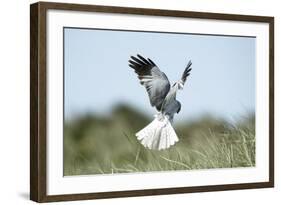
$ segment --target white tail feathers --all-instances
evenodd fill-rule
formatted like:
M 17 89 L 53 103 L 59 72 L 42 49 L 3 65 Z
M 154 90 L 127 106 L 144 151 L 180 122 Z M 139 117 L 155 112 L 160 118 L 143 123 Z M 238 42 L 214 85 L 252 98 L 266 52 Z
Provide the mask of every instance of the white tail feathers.
M 178 138 L 169 120 L 166 116 L 163 116 L 162 113 L 160 118 L 159 115 L 156 115 L 154 120 L 144 128 L 137 133 L 136 134 L 137 138 L 141 143 L 144 147 L 151 149 L 158 149 L 156 150 L 166 149 L 175 144 L 178 140 Z

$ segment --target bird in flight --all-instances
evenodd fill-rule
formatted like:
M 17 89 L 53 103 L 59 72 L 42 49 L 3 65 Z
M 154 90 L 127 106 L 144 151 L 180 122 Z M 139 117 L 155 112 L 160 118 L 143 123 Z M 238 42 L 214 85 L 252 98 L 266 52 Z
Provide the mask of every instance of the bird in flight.
M 169 81 L 167 77 L 164 72 L 162 72 L 152 60 L 148 58 L 147 59 L 138 54 L 136 57 L 132 55 L 130 60 L 129 58 L 129 65 L 135 72 L 138 76 L 141 85 L 145 87 L 148 94 L 151 106 L 156 108 L 158 112 L 154 115 L 155 119 L 143 129 L 136 133 L 136 136 L 143 146 L 149 149 L 153 149 L 158 150 L 166 149 L 175 144 L 179 140 L 177 135 L 171 124 L 173 122 L 174 114 L 180 112 L 181 108 L 180 102 L 176 100 L 176 95 L 178 90 L 182 90 L 187 78 L 190 74 L 191 68 L 192 63 L 189 61 L 182 75 L 181 79 L 176 82 L 171 86 Z

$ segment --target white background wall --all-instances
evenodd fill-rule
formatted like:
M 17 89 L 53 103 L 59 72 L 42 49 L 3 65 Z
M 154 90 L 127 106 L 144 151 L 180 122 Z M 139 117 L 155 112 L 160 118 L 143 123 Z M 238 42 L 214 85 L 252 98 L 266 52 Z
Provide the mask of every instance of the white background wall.
M 16 0 L 9 0 L 5 1 L 1 1 L 0 12 L 0 21 L 1 25 L 0 36 L 0 125 L 0 137 L 1 141 L 0 146 L 0 204 L 31 204 L 29 197 L 29 4 L 36 1 Z M 98 205 L 117 204 L 145 204 L 149 203 L 160 204 L 230 204 L 278 204 L 278 199 L 281 200 L 280 161 L 280 131 L 279 122 L 280 124 L 281 111 L 279 106 L 281 98 L 280 87 L 281 87 L 280 58 L 280 39 L 281 33 L 280 28 L 281 8 L 277 0 L 179 0 L 144 0 L 140 1 L 136 0 L 95 0 L 71 1 L 59 0 L 62 2 L 68 2 L 109 5 L 139 7 L 214 12 L 275 16 L 275 103 L 276 107 L 275 118 L 275 128 L 276 182 L 276 187 L 272 189 L 246 190 L 203 193 L 187 194 L 164 196 L 143 197 L 99 200 L 93 201 L 67 202 L 71 204 L 90 204 L 94 203 Z

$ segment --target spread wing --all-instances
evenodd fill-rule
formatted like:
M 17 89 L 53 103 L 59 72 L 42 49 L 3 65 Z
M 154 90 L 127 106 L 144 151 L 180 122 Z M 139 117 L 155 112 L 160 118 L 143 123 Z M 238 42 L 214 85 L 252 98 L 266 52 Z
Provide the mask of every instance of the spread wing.
M 138 53 L 137 57 L 131 56 L 131 58 L 129 61 L 129 66 L 134 69 L 135 73 L 137 74 L 141 84 L 145 87 L 148 93 L 151 105 L 151 106 L 156 107 L 158 111 L 160 110 L 163 102 L 166 96 L 170 89 L 170 85 L 169 81 L 167 77 L 156 65 L 153 61 L 148 58 L 146 59 L 140 55 Z
M 163 101 L 161 111 L 170 115 L 171 119 L 173 118 L 173 114 L 180 111 L 181 107 L 181 106 L 180 102 L 176 100 L 176 94 L 178 89 L 183 89 L 183 87 L 185 83 L 187 78 L 190 74 L 190 72 L 192 69 L 191 67 L 192 63 L 193 62 L 189 61 L 182 75 L 181 79 L 172 86 L 171 90 L 167 95 L 165 98 L 164 103 Z
M 184 85 L 188 76 L 190 75 L 190 71 L 193 69 L 191 67 L 192 63 L 193 62 L 189 61 L 182 75 L 181 79 L 182 85 Z

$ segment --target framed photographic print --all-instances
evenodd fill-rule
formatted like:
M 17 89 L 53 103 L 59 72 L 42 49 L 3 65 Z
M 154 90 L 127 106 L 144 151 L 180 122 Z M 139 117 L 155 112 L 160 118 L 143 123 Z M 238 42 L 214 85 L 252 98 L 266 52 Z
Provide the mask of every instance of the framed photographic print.
M 30 34 L 31 89 L 30 186 L 30 200 L 43 202 L 183 193 L 273 187 L 274 183 L 274 17 L 164 10 L 39 2 L 31 5 Z

